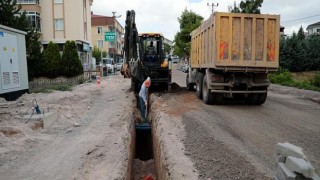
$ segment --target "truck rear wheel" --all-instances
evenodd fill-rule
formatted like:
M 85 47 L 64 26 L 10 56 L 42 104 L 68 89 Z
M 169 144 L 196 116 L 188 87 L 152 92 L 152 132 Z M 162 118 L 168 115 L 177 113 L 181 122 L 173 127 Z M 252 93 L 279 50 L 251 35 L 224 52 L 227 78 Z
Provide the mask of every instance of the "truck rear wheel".
M 207 75 L 205 75 L 203 79 L 202 92 L 203 100 L 205 104 L 212 104 L 214 99 L 213 94 L 212 92 L 211 94 L 211 92 L 208 85 L 207 79 Z
M 246 102 L 248 103 L 246 104 L 255 105 L 259 105 L 263 104 L 266 100 L 267 96 L 267 93 L 260 93 L 262 94 L 258 93 L 260 94 L 250 94 L 248 97 Z
M 186 87 L 188 91 L 190 91 L 194 90 L 194 84 L 193 83 L 189 83 L 189 72 L 186 77 Z
M 204 77 L 204 73 L 198 73 L 196 81 L 196 94 L 198 98 L 202 99 L 202 86 Z

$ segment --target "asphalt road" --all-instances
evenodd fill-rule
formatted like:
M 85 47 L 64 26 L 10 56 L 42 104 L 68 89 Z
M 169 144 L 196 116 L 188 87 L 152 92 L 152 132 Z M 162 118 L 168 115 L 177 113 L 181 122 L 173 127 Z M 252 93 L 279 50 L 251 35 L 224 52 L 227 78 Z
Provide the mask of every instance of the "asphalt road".
M 275 162 L 274 153 L 275 143 L 288 142 L 301 147 L 319 174 L 320 170 L 320 107 L 318 103 L 302 98 L 302 96 L 291 95 L 290 91 L 282 94 L 274 91 L 269 91 L 267 100 L 263 105 L 257 106 L 249 106 L 239 102 L 228 101 L 222 105 L 206 105 L 195 96 L 195 92 L 189 92 L 183 91 L 173 96 L 175 104 L 168 104 L 180 109 L 181 114 L 186 132 L 186 137 L 184 143 L 189 155 L 200 173 L 202 178 L 235 179 L 233 178 L 248 179 L 268 179 L 274 175 L 274 166 Z M 185 80 L 186 74 L 179 71 L 174 66 L 173 81 L 185 88 Z M 302 93 L 308 93 L 308 91 L 302 91 Z

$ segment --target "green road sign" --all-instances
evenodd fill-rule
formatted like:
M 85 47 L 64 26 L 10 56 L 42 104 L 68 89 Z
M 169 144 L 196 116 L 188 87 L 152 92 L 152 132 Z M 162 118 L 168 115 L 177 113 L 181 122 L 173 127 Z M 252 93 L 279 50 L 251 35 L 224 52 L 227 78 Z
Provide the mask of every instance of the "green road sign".
M 115 32 L 106 32 L 104 33 L 105 41 L 111 42 L 114 42 L 115 40 Z

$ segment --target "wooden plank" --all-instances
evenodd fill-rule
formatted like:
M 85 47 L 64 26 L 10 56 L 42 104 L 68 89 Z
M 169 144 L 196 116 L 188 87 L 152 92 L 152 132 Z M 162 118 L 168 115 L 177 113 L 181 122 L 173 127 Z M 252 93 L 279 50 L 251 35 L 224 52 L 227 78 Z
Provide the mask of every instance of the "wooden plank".
M 221 17 L 220 31 L 220 40 L 219 44 L 220 48 L 220 53 L 219 51 L 220 58 L 221 60 L 225 60 L 227 61 L 229 57 L 228 58 L 229 36 L 229 30 L 230 32 L 229 23 L 229 18 L 227 17 Z
M 275 63 L 278 67 L 279 63 L 279 49 L 280 33 L 280 19 L 279 15 L 276 19 L 276 28 L 275 33 L 276 31 L 275 44 Z
M 266 16 L 264 19 L 264 36 L 263 51 L 263 61 L 266 65 L 267 57 L 267 24 L 268 26 L 267 21 L 268 20 Z
M 233 18 L 232 27 L 232 47 L 231 58 L 233 61 L 237 61 L 240 60 L 240 49 L 241 27 L 241 18 L 239 17 L 235 17 Z
M 215 64 L 221 60 L 220 57 L 220 52 L 219 54 L 220 50 L 220 25 L 221 27 L 220 22 L 220 18 L 221 18 L 219 14 L 218 13 L 216 19 L 215 17 L 216 33 L 216 58 L 214 64 Z
M 252 18 L 252 46 L 251 57 L 250 61 L 251 59 L 254 63 L 255 59 L 255 53 L 256 49 L 255 51 L 256 45 L 256 18 Z
M 229 26 L 228 31 L 229 29 L 228 34 L 228 39 L 229 37 L 228 44 L 228 61 L 231 62 L 232 50 L 232 43 L 233 45 L 232 41 L 233 43 L 232 34 L 232 26 L 233 22 L 231 21 L 233 21 L 233 17 L 231 16 L 229 16 L 228 19 Z
M 256 38 L 255 47 L 256 45 L 255 52 L 255 61 L 262 61 L 264 57 L 263 56 L 264 40 L 264 19 L 258 18 L 256 20 Z
M 244 57 L 244 51 L 243 53 L 244 46 L 244 16 L 242 16 L 241 19 L 241 25 L 240 40 L 240 63 L 243 63 Z
M 244 54 L 244 61 L 250 60 L 251 59 L 252 43 L 252 18 L 245 17 L 244 22 L 245 22 L 244 33 L 244 50 L 243 48 Z
M 268 25 L 267 30 L 268 28 L 267 35 L 267 61 L 269 61 L 274 62 L 275 58 L 275 20 L 273 19 L 268 19 Z

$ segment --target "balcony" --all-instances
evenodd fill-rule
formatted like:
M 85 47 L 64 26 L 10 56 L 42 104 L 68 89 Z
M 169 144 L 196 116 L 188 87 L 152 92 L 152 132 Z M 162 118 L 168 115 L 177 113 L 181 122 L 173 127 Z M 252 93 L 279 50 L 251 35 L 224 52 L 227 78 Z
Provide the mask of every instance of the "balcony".
M 34 4 L 39 5 L 39 0 L 17 0 L 17 3 L 20 4 Z

